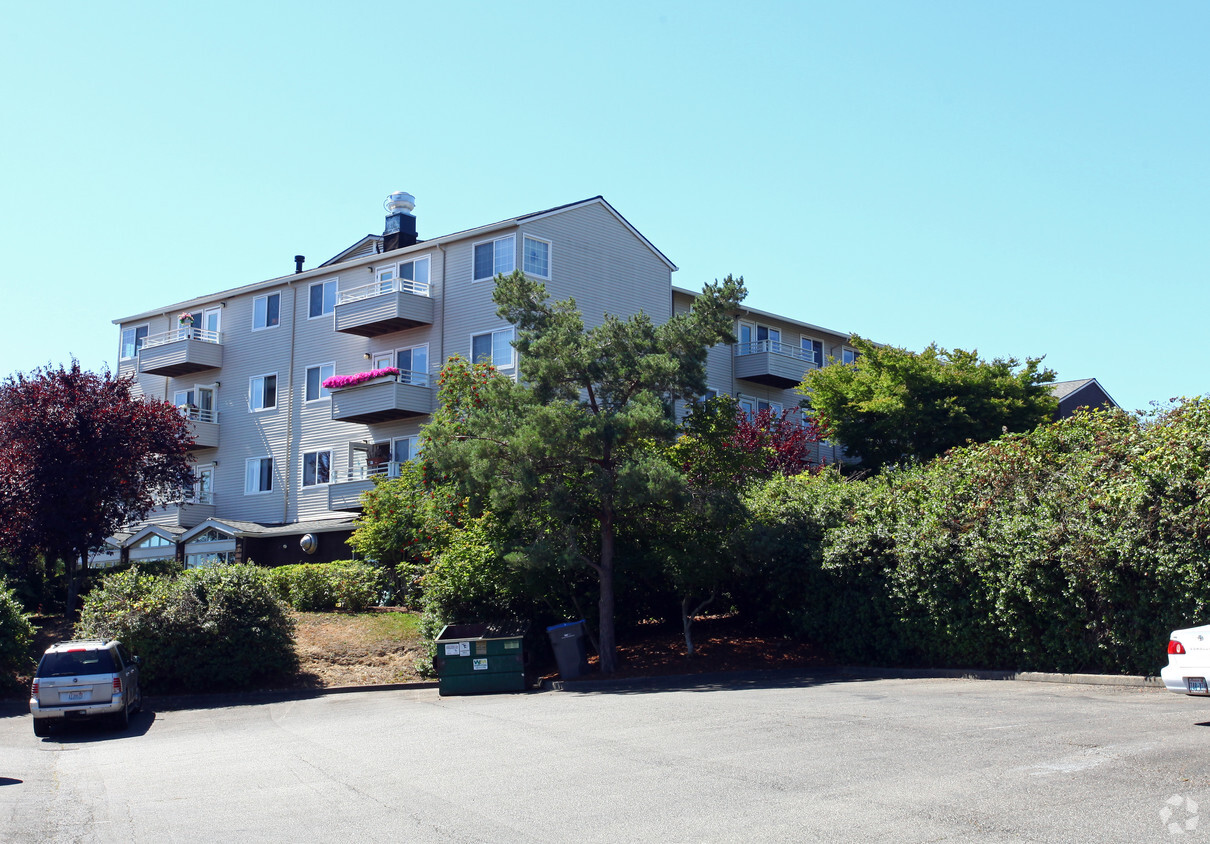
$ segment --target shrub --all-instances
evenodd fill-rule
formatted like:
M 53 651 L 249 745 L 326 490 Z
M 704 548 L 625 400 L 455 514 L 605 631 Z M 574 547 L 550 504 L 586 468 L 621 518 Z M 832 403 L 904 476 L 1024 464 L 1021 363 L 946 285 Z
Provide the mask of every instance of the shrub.
M 264 570 L 250 565 L 219 565 L 186 571 L 179 575 L 144 575 L 137 567 L 108 576 L 85 599 L 76 635 L 118 638 L 143 658 L 141 677 L 149 691 L 209 691 L 257 688 L 292 675 L 298 668 L 293 643 L 293 623 L 285 604 L 275 595 Z
M 34 630 L 17 597 L 4 581 L 0 579 L 0 687 L 13 687 L 17 684 L 14 675 L 29 668 L 30 658 L 29 649 L 33 639 Z
M 302 564 L 283 566 L 268 570 L 268 577 L 278 596 L 297 611 L 329 611 L 338 610 L 361 612 L 379 603 L 382 570 L 372 565 L 357 561 L 340 561 L 326 564 Z
M 952 451 L 930 463 L 862 481 L 846 482 L 827 477 L 772 482 L 750 499 L 753 521 L 741 550 L 750 582 L 745 608 L 760 610 L 847 660 L 1074 672 L 1155 673 L 1163 663 L 1163 644 L 1170 630 L 1207 620 L 1210 601 L 1210 400 L 1195 398 L 1142 422 L 1122 412 L 1089 412 L 1034 431 Z

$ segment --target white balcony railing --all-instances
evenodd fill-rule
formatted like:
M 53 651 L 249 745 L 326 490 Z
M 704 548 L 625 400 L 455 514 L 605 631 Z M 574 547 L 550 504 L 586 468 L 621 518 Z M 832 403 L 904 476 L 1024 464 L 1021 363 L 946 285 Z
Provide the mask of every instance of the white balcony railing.
M 394 279 L 374 283 L 339 292 L 336 304 L 339 305 L 396 292 L 400 292 L 425 297 L 430 297 L 430 284 L 426 282 L 420 282 L 404 279 Z
M 803 361 L 812 364 L 817 365 L 813 351 L 804 349 L 798 346 L 773 340 L 764 340 L 747 343 L 735 344 L 734 348 L 736 357 L 764 353 L 773 353 Z
M 218 420 L 218 411 L 211 409 L 202 409 L 192 405 L 178 405 L 177 408 L 181 415 L 191 421 L 197 422 L 216 423 Z
M 352 482 L 366 480 L 375 477 L 394 479 L 400 477 L 403 462 L 387 461 L 379 463 L 354 466 L 344 473 L 333 472 L 333 482 Z
M 179 341 L 192 339 L 207 343 L 222 344 L 222 332 L 192 327 L 181 327 L 170 331 L 149 336 L 144 340 L 142 348 L 146 349 Z

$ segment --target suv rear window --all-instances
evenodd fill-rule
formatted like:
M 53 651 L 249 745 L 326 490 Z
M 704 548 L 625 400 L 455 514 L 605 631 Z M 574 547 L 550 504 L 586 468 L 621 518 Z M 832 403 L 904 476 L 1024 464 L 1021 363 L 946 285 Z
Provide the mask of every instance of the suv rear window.
M 38 677 L 57 677 L 111 673 L 115 671 L 113 658 L 108 649 L 96 650 L 63 651 L 43 654 L 37 673 Z

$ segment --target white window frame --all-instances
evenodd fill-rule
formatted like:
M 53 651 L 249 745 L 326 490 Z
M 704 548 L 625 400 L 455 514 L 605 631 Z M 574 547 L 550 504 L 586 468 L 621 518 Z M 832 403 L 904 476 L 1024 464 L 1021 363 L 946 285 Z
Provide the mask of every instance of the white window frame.
M 271 455 L 265 455 L 245 459 L 245 480 L 244 495 L 260 495 L 273 493 L 274 470 L 273 459 Z M 252 478 L 250 472 L 255 464 L 257 486 L 259 487 L 260 480 L 263 473 L 263 464 L 265 460 L 269 461 L 269 487 L 265 489 L 253 489 L 250 482 Z
M 214 484 L 216 465 L 212 462 L 204 464 L 199 464 L 194 467 L 194 474 L 195 478 L 192 498 L 194 502 L 201 504 L 214 504 Z M 203 483 L 203 476 L 209 476 L 209 487 L 208 492 Z
M 757 399 L 741 394 L 737 396 L 737 407 L 742 411 L 750 418 L 754 417 L 757 411 Z
M 489 240 L 477 242 L 472 245 L 472 283 L 494 280 L 496 276 L 502 274 L 506 275 L 516 270 L 516 232 Z M 489 276 L 476 277 L 476 263 L 475 256 L 479 247 L 491 243 L 493 254 L 493 271 Z M 501 244 L 505 241 L 511 241 L 511 252 L 506 270 L 498 262 L 498 253 L 497 244 Z
M 391 454 L 392 462 L 413 462 L 417 460 L 419 456 L 419 435 L 408 435 L 410 436 L 393 437 L 391 443 Z M 409 456 L 407 461 L 395 461 L 397 444 L 403 441 L 409 441 Z
M 248 407 L 250 412 L 258 413 L 276 409 L 279 391 L 277 380 L 277 373 L 273 372 L 249 377 Z M 265 378 L 274 378 L 274 402 L 271 406 L 264 404 L 265 398 Z M 261 407 L 255 407 L 253 398 L 257 391 L 257 381 L 260 382 Z
M 523 272 L 531 277 L 548 280 L 552 277 L 552 256 L 553 250 L 552 241 L 531 235 L 525 234 L 522 239 L 522 262 Z M 542 274 L 535 271 L 530 270 L 527 264 L 527 251 L 525 247 L 526 241 L 532 241 L 546 245 L 546 273 Z
M 404 351 L 413 351 L 417 349 L 424 349 L 425 353 L 425 370 L 421 373 L 422 377 L 419 381 L 405 380 L 407 377 L 401 368 L 399 376 L 401 383 L 415 383 L 419 386 L 429 386 L 428 357 L 428 343 L 421 343 L 412 345 L 398 348 L 393 351 L 390 366 L 398 368 L 398 358 L 400 353 Z M 409 372 L 416 372 L 416 370 L 409 370 Z
M 857 359 L 860 355 L 859 351 L 843 345 L 841 353 L 841 363 L 847 365 L 855 363 Z
M 138 337 L 138 332 L 141 328 L 144 331 L 142 339 L 144 342 L 149 335 L 149 323 L 131 326 L 122 329 L 120 341 L 119 360 L 136 360 L 142 347 L 142 343 Z M 133 334 L 132 343 L 134 347 L 133 353 L 129 356 L 125 354 L 127 347 L 126 335 L 129 331 Z
M 784 406 L 782 403 L 763 399 L 758 399 L 756 402 L 756 409 L 758 413 L 766 409 L 772 409 L 779 417 L 784 410 Z
M 818 338 L 807 335 L 800 335 L 800 350 L 805 354 L 807 350 L 808 344 L 811 344 L 811 351 L 814 355 L 814 344 L 819 344 L 819 358 L 813 361 L 818 368 L 822 368 L 825 364 L 826 350 L 826 346 L 825 342 Z
M 326 388 L 322 386 L 324 381 L 335 375 L 335 362 L 326 362 L 305 367 L 303 383 L 304 399 L 304 404 L 330 400 L 330 391 Z M 314 398 L 308 398 L 309 380 L 309 373 L 313 370 L 319 370 L 318 392 L 318 396 Z M 329 376 L 324 375 L 325 368 L 330 370 Z
M 328 448 L 302 452 L 300 460 L 300 477 L 302 488 L 306 489 L 317 487 L 328 486 L 332 481 L 333 469 L 332 449 Z M 319 469 L 319 454 L 328 454 L 328 480 L 318 481 Z M 309 484 L 306 479 L 307 463 L 307 458 L 315 456 L 315 474 L 317 479 Z
M 738 324 L 738 328 L 736 333 L 737 339 L 736 352 L 736 356 L 741 356 L 754 353 L 756 351 L 755 346 L 755 340 L 756 328 L 755 323 L 741 320 Z M 747 339 L 745 339 L 745 331 L 747 331 Z
M 282 304 L 280 291 L 254 297 L 253 302 L 252 331 L 256 331 L 269 330 L 280 326 L 282 318 Z M 278 303 L 278 307 L 277 322 L 271 325 L 267 324 L 268 318 L 268 300 L 273 297 L 277 297 Z M 265 316 L 265 320 L 266 324 L 258 326 L 257 303 L 264 300 Z
M 308 319 L 320 319 L 333 313 L 338 294 L 338 279 L 333 278 L 328 280 L 315 282 L 308 286 Z M 321 310 L 319 314 L 311 314 L 313 290 L 317 287 L 323 288 L 320 299 Z M 328 289 L 330 285 L 331 292 L 330 299 L 331 307 L 326 307 L 329 300 Z M 280 316 L 280 304 L 279 306 L 279 318 Z
M 504 371 L 513 370 L 516 365 L 517 356 L 516 349 L 512 346 L 512 342 L 515 338 L 515 329 L 512 325 L 504 328 L 475 333 L 471 335 L 469 344 L 471 364 L 479 362 L 474 358 L 474 341 L 476 337 L 491 336 L 492 357 L 491 364 L 498 370 Z M 496 335 L 505 333 L 509 334 L 509 344 L 510 360 L 508 364 L 500 364 L 495 361 Z

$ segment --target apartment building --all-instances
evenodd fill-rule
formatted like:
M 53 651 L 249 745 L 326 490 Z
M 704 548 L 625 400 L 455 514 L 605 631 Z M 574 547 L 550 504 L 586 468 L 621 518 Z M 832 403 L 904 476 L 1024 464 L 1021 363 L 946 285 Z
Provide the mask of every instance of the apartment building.
M 188 418 L 196 436 L 196 484 L 192 498 L 164 506 L 111 541 L 91 563 L 174 557 L 194 566 L 222 560 L 274 564 L 344 559 L 361 495 L 379 475 L 391 476 L 415 455 L 418 436 L 436 401 L 436 372 L 451 355 L 490 360 L 505 373 L 517 371 L 512 326 L 497 317 L 491 298 L 494 276 L 518 269 L 544 281 L 553 299 L 574 297 L 588 325 L 600 324 L 607 312 L 623 317 L 642 311 L 658 322 L 690 307 L 694 291 L 671 286 L 676 266 L 601 196 L 430 239 L 418 238 L 413 197 L 398 192 L 388 197 L 384 233 L 368 235 L 312 270 L 296 255 L 294 273 L 146 310 L 114 321 L 120 332 L 120 374 L 134 374 L 139 393 L 171 401 Z M 849 335 L 747 308 L 736 316 L 737 345 L 710 350 L 707 375 L 711 392 L 734 394 L 745 408 L 794 406 L 794 389 L 806 369 L 852 354 L 843 344 Z M 399 369 L 398 375 L 371 376 L 387 366 Z

